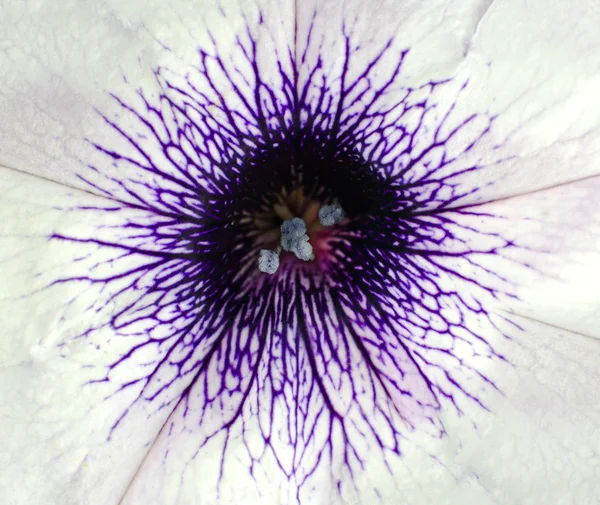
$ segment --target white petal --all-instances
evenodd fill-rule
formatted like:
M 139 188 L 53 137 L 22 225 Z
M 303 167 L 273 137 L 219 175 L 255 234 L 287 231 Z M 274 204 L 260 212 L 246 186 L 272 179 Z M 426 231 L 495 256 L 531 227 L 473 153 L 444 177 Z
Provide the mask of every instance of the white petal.
M 382 56 L 369 75 L 347 96 L 343 115 L 357 111 L 373 98 L 373 93 L 357 96 L 366 87 L 383 88 L 389 80 L 394 81 L 376 101 L 372 111 L 405 102 L 408 106 L 426 98 L 431 109 L 418 129 L 415 148 L 405 164 L 435 140 L 445 140 L 446 135 L 473 114 L 483 115 L 480 119 L 460 128 L 438 153 L 432 152 L 428 161 L 438 162 L 441 155 L 463 154 L 445 170 L 457 171 L 474 163 L 482 168 L 459 179 L 461 184 L 481 188 L 475 197 L 481 202 L 552 186 L 597 174 L 600 163 L 600 97 L 596 91 L 600 83 L 600 34 L 596 28 L 600 22 L 600 12 L 585 1 L 569 6 L 559 2 L 509 0 L 448 2 L 370 2 L 368 8 L 359 0 L 344 2 L 314 0 L 300 4 L 298 16 L 298 55 L 306 54 L 300 74 L 301 85 L 314 80 L 312 96 L 316 96 L 321 74 L 339 95 L 344 75 L 344 54 L 347 35 L 351 54 L 345 77 L 346 87 L 354 83 L 370 63 Z M 416 130 L 419 115 L 413 110 L 393 121 L 411 131 Z M 321 58 L 323 64 L 316 77 L 309 78 L 310 68 Z M 429 90 L 427 83 L 451 78 L 453 82 Z M 496 116 L 487 134 L 485 116 Z M 408 51 L 397 74 L 393 75 L 404 51 Z M 412 172 L 421 173 L 427 169 L 417 165 Z M 467 152 L 462 152 L 475 139 L 476 145 Z M 399 141 L 396 153 L 405 148 L 405 143 Z M 443 124 L 439 136 L 434 130 Z
M 107 367 L 132 347 L 132 340 L 115 338 L 109 326 L 88 335 L 82 333 L 105 322 L 100 310 L 110 306 L 109 293 L 85 281 L 50 285 L 61 278 L 89 276 L 102 269 L 94 265 L 115 255 L 115 251 L 49 239 L 52 234 L 99 236 L 112 233 L 109 227 L 120 219 L 98 211 L 96 221 L 92 213 L 73 210 L 76 206 L 113 205 L 108 201 L 15 171 L 3 169 L 0 173 L 0 191 L 3 196 L 0 212 L 0 235 L 2 239 L 0 287 L 0 312 L 3 318 L 0 333 L 0 424 L 4 435 L 0 440 L 0 482 L 4 502 L 14 504 L 48 503 L 75 504 L 117 504 L 170 410 L 147 410 L 147 406 L 133 405 L 110 441 L 111 428 L 132 403 L 139 391 L 137 384 L 112 397 L 119 381 L 139 376 L 144 369 L 144 359 L 131 360 L 126 369 L 109 371 Z M 117 374 L 117 382 L 90 383 Z M 129 301 L 136 296 L 132 290 Z
M 345 486 L 342 498 L 332 491 L 334 469 L 320 469 L 312 478 L 316 485 L 310 503 L 316 505 L 351 503 L 408 503 L 416 505 L 461 503 L 479 505 L 506 503 L 541 505 L 551 502 L 586 503 L 600 492 L 596 467 L 599 454 L 600 412 L 597 396 L 600 380 L 596 370 L 600 349 L 596 342 L 537 323 L 518 319 L 523 331 L 510 340 L 503 339 L 493 342 L 498 351 L 510 357 L 510 362 L 491 365 L 484 371 L 500 390 L 486 396 L 487 412 L 474 403 L 462 402 L 460 416 L 448 400 L 444 401 L 442 418 L 447 432 L 441 439 L 408 429 L 402 442 L 402 455 L 386 468 L 377 449 L 363 461 L 365 473 L 343 475 L 346 482 L 354 481 L 355 489 Z M 222 467 L 220 463 L 223 435 L 211 441 L 198 453 L 198 440 L 204 440 L 207 432 L 193 422 L 194 402 L 188 423 L 180 409 L 161 434 L 124 499 L 125 504 L 152 503 L 155 499 L 164 504 L 188 503 L 199 497 L 207 503 L 232 504 L 240 503 L 259 504 L 299 503 L 276 476 L 280 471 L 275 460 L 255 462 L 253 478 L 247 479 L 247 469 L 251 456 L 260 457 L 264 446 L 260 437 L 253 442 L 254 430 L 244 433 L 234 430 L 228 440 L 228 449 L 238 454 Z M 228 477 L 223 481 L 218 498 L 214 498 L 211 483 L 223 470 Z M 465 356 L 465 364 L 473 364 L 478 358 Z
M 47 2 L 28 4 L 13 2 L 3 10 L 0 25 L 9 48 L 0 54 L 0 108 L 2 112 L 0 121 L 0 164 L 72 186 L 90 190 L 77 176 L 89 165 L 97 166 L 105 175 L 118 173 L 121 178 L 134 175 L 116 169 L 89 142 L 135 154 L 135 148 L 110 129 L 100 114 L 111 120 L 115 120 L 135 138 L 140 132 L 138 123 L 131 129 L 132 119 L 110 95 L 115 94 L 139 110 L 145 108 L 136 92 L 141 89 L 148 96 L 157 97 L 161 90 L 153 72 L 163 66 L 182 82 L 188 73 L 195 82 L 200 59 L 199 48 L 221 56 L 239 84 L 244 77 L 252 80 L 251 67 L 244 59 L 236 37 L 244 36 L 247 29 L 255 38 L 260 56 L 257 62 L 267 83 L 281 81 L 276 51 L 289 52 L 293 37 L 293 2 L 280 3 L 269 0 L 245 5 L 229 2 L 222 8 L 209 0 L 198 2 L 177 1 L 127 2 L 110 1 L 100 5 L 69 0 L 58 4 Z M 215 75 L 215 84 L 221 87 L 226 101 L 236 99 L 222 75 Z M 235 74 L 233 63 L 241 68 L 241 74 Z M 251 95 L 253 90 L 247 85 L 246 93 Z M 273 88 L 283 93 L 279 85 Z
M 597 395 L 600 377 L 597 372 L 600 347 L 596 341 L 540 324 L 517 319 L 523 330 L 512 342 L 498 343 L 500 347 L 510 358 L 511 366 L 494 368 L 490 373 L 504 394 L 491 400 L 492 416 L 468 411 L 466 418 L 477 424 L 477 434 L 472 437 L 459 437 L 462 445 L 453 447 L 451 459 L 462 474 L 469 479 L 473 487 L 480 488 L 486 497 L 481 503 L 518 503 L 533 505 L 548 503 L 581 503 L 592 502 L 600 491 L 600 485 L 597 476 L 597 464 L 600 453 L 600 411 Z M 456 428 L 463 424 L 461 435 L 470 432 L 462 422 L 451 430 L 456 433 Z
M 510 262 L 491 261 L 491 266 L 496 272 L 509 278 L 514 285 L 514 292 L 519 299 L 504 303 L 504 309 L 573 332 L 600 338 L 600 206 L 597 201 L 600 190 L 600 178 L 595 177 L 530 194 L 510 198 L 482 206 L 475 210 L 494 214 L 502 218 L 488 221 L 490 231 L 494 230 L 500 232 L 504 238 L 515 244 L 503 256 L 510 258 Z

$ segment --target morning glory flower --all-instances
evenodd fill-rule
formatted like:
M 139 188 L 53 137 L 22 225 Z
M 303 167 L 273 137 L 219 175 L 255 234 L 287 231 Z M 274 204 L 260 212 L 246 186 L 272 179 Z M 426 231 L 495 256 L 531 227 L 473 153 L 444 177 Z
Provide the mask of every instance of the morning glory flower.
M 267 2 L 84 3 L 5 6 L 1 17 L 6 38 L 2 54 L 0 182 L 2 189 L 0 304 L 2 308 L 1 486 L 6 503 L 114 504 L 561 503 L 586 503 L 598 495 L 598 309 L 597 167 L 599 162 L 598 15 L 584 6 L 540 2 L 378 3 L 321 1 L 297 3 Z

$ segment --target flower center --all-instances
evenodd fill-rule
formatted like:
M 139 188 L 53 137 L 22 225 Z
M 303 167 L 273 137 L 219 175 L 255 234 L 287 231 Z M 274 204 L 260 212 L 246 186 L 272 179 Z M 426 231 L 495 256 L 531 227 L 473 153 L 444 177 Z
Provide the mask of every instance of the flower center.
M 346 147 L 332 135 L 308 130 L 296 132 L 291 131 L 271 132 L 265 142 L 254 146 L 239 157 L 239 170 L 231 174 L 228 192 L 215 197 L 211 213 L 215 218 L 213 244 L 219 247 L 214 254 L 215 268 L 247 286 L 261 280 L 287 280 L 305 278 L 303 274 L 337 284 L 340 276 L 359 275 L 361 262 L 370 260 L 370 247 L 380 241 L 379 231 L 398 199 L 397 189 L 385 179 L 385 175 L 353 149 Z M 287 275 L 294 271 L 304 273 L 299 277 Z
M 345 214 L 339 202 L 322 206 L 315 215 L 315 205 L 311 202 L 299 206 L 302 217 L 288 217 L 291 213 L 289 206 L 285 207 L 280 206 L 278 216 L 284 220 L 279 229 L 279 242 L 273 250 L 261 249 L 258 264 L 259 270 L 264 273 L 273 274 L 279 269 L 279 257 L 282 251 L 292 253 L 297 258 L 303 261 L 313 261 L 317 258 L 311 240 L 311 235 L 316 245 L 320 245 L 321 230 L 326 227 L 330 227 L 342 222 L 345 218 Z M 324 247 L 318 247 L 319 252 L 323 251 Z
M 328 249 L 326 242 L 333 230 L 326 229 L 339 224 L 343 224 L 346 216 L 339 202 L 325 203 L 307 196 L 303 189 L 298 189 L 288 192 L 284 189 L 270 209 L 266 209 L 255 217 L 256 226 L 259 231 L 256 242 L 262 247 L 258 260 L 258 268 L 262 273 L 273 274 L 279 269 L 280 261 L 288 261 L 315 262 L 318 258 L 322 264 Z

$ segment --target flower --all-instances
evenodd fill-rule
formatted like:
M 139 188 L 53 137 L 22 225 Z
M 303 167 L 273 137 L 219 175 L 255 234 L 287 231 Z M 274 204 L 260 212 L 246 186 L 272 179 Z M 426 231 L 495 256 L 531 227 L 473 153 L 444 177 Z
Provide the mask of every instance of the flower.
M 122 85 L 109 75 L 104 86 L 91 86 L 89 105 L 65 109 L 94 125 L 58 159 L 75 167 L 72 176 L 49 170 L 45 176 L 77 187 L 70 192 L 7 170 L 5 185 L 25 191 L 24 222 L 26 233 L 6 232 L 23 252 L 6 266 L 37 262 L 36 278 L 17 268 L 13 320 L 6 328 L 11 344 L 7 419 L 32 419 L 8 445 L 8 477 L 21 473 L 27 486 L 10 488 L 15 500 L 73 503 L 346 503 L 356 501 L 397 503 L 399 492 L 407 503 L 500 499 L 536 503 L 567 496 L 570 482 L 557 478 L 550 492 L 531 485 L 550 471 L 538 469 L 535 450 L 552 446 L 554 433 L 534 409 L 537 403 L 562 415 L 552 421 L 581 432 L 565 439 L 571 459 L 600 421 L 592 412 L 584 422 L 568 410 L 585 404 L 588 396 L 571 396 L 579 377 L 593 387 L 593 374 L 567 368 L 572 358 L 591 368 L 594 344 L 551 332 L 552 318 L 535 311 L 536 282 L 552 287 L 551 274 L 562 275 L 561 285 L 578 286 L 568 257 L 580 248 L 591 256 L 590 213 L 576 197 L 594 187 L 591 181 L 504 204 L 499 199 L 566 180 L 557 175 L 526 187 L 521 181 L 529 153 L 586 152 L 585 143 L 595 141 L 592 127 L 565 133 L 559 148 L 538 149 L 554 140 L 535 114 L 549 106 L 547 100 L 516 119 L 509 99 L 477 82 L 512 60 L 502 51 L 486 65 L 477 64 L 490 42 L 483 28 L 507 11 L 492 5 L 458 70 L 448 68 L 455 55 L 420 69 L 418 30 L 424 34 L 424 11 L 416 7 L 405 23 L 391 22 L 372 35 L 347 6 L 336 16 L 333 2 L 315 8 L 297 12 L 291 25 L 285 7 L 208 10 L 185 44 L 178 34 L 161 33 L 152 14 L 119 11 L 97 18 L 102 31 L 113 15 L 156 36 L 162 61 L 145 62 L 138 48 L 131 51 L 142 70 L 132 70 L 125 54 Z M 570 230 L 568 249 L 555 245 L 566 208 L 583 231 Z M 594 484 L 585 477 L 585 453 L 571 468 L 591 491 Z M 260 257 L 270 252 L 278 257 L 278 268 L 260 268 Z M 509 472 L 504 469 L 521 446 L 530 453 Z M 44 228 L 35 228 L 33 196 Z M 562 386 L 559 403 L 545 389 Z M 332 221 L 322 218 L 331 209 L 342 209 Z M 47 116 L 61 115 L 53 100 Z M 515 312 L 533 305 L 526 319 Z M 515 85 L 507 97 L 526 89 Z M 175 9 L 184 20 L 185 5 Z M 576 97 L 565 110 L 577 109 Z

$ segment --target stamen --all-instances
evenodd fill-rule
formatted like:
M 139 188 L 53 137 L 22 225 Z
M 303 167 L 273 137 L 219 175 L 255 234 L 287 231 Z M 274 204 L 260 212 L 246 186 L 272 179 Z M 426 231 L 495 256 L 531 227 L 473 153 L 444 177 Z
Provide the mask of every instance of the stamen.
M 312 245 L 308 242 L 309 238 L 307 235 L 304 235 L 301 242 L 297 243 L 295 247 L 292 251 L 298 258 L 304 261 L 309 261 L 314 260 L 315 256 L 313 250 Z
M 319 209 L 318 214 L 319 220 L 322 226 L 328 227 L 340 223 L 345 217 L 344 211 L 337 201 L 332 204 L 323 206 Z
M 301 219 L 297 217 L 292 219 L 284 221 L 280 227 L 281 233 L 281 246 L 286 251 L 293 251 L 298 242 L 306 235 L 306 223 Z
M 309 242 L 309 238 L 306 232 L 307 228 L 305 222 L 301 219 L 296 217 L 292 219 L 284 221 L 280 228 L 281 232 L 281 247 L 285 250 L 294 253 L 298 259 L 305 261 L 309 261 L 315 258 L 312 246 Z
M 312 246 L 309 242 L 309 237 L 307 233 L 306 223 L 301 219 L 296 217 L 283 222 L 280 228 L 281 235 L 280 244 L 274 251 L 264 249 L 260 251 L 258 263 L 259 270 L 264 273 L 273 274 L 278 270 L 280 262 L 279 257 L 282 249 L 294 253 L 297 258 L 304 261 L 311 261 L 315 259 L 315 255 Z
M 258 263 L 259 270 L 264 273 L 272 274 L 276 273 L 279 267 L 279 257 L 277 252 L 262 249 L 260 252 Z

